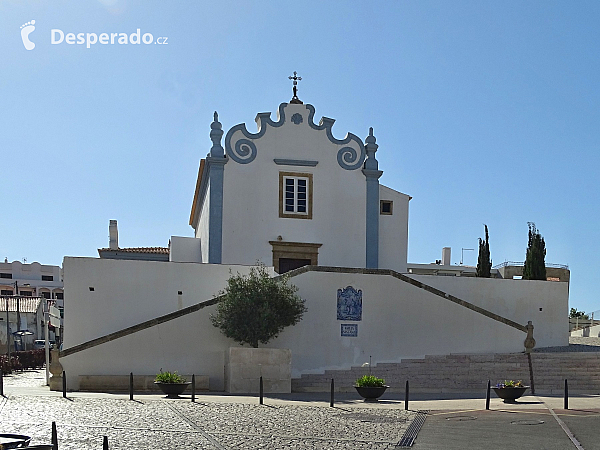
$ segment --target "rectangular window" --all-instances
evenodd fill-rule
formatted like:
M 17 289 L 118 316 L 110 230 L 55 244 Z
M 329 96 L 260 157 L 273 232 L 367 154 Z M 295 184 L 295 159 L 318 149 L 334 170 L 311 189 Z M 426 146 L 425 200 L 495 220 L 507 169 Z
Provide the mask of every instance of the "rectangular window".
M 393 213 L 393 202 L 389 200 L 381 200 L 380 203 L 380 214 L 383 215 L 392 215 Z
M 55 293 L 55 299 L 64 299 L 64 294 L 61 292 L 57 292 L 59 293 Z
M 0 273 L 0 278 L 11 279 L 12 279 L 12 273 Z
M 299 218 L 312 219 L 312 174 L 302 173 L 280 172 L 279 177 L 279 196 L 280 200 L 279 217 L 286 218 Z
M 21 290 L 19 294 L 22 296 L 32 296 L 32 291 L 25 291 Z
M 42 292 L 42 297 L 46 299 L 50 299 L 51 294 L 49 293 L 51 292 Z
M 51 275 L 42 275 L 42 281 L 53 281 L 53 276 Z
M 0 295 L 13 295 L 13 291 L 11 290 L 1 290 L 0 293 Z

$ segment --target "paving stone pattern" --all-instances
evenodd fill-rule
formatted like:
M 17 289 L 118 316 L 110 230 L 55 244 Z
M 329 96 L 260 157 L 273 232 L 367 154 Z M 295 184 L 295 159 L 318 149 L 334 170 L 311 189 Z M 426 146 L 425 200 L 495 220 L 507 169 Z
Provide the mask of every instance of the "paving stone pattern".
M 57 422 L 60 450 L 101 449 L 103 436 L 108 436 L 111 450 L 131 450 L 155 448 L 174 449 L 330 449 L 393 449 L 415 417 L 416 413 L 397 408 L 355 408 L 310 406 L 226 403 L 191 402 L 187 400 L 150 400 L 140 397 L 134 401 L 108 398 L 83 398 L 72 395 L 67 399 L 55 396 L 8 395 L 0 400 L 0 432 L 32 435 L 32 444 L 51 443 L 51 421 Z M 43 385 L 45 380 L 32 372 L 5 377 L 5 384 L 10 386 Z
M 5 377 L 5 383 L 7 386 L 24 387 L 33 387 L 42 386 L 46 385 L 45 373 L 45 369 L 41 370 L 33 370 L 17 371 Z

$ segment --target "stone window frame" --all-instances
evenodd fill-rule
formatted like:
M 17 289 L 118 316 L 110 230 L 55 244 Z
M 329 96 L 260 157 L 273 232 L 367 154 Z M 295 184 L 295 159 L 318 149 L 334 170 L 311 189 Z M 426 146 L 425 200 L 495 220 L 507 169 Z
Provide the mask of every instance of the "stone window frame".
M 313 211 L 313 174 L 309 173 L 289 172 L 279 172 L 279 217 L 282 218 L 308 219 L 312 219 Z M 294 213 L 286 212 L 284 207 L 285 201 L 285 187 L 284 183 L 286 178 L 307 179 L 307 213 Z
M 391 200 L 380 200 L 380 215 L 393 215 L 393 201 Z M 384 209 L 384 204 L 389 204 L 389 212 L 385 212 Z

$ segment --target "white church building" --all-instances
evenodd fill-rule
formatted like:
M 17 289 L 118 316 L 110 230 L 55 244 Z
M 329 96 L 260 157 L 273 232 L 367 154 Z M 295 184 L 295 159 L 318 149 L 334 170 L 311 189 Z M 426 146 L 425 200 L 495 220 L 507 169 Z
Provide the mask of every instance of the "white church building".
M 204 377 L 206 387 L 216 391 L 228 389 L 230 347 L 239 347 L 210 323 L 210 314 L 216 310 L 214 297 L 224 288 L 231 273 L 245 274 L 258 261 L 272 268 L 273 274 L 288 272 L 308 310 L 298 325 L 286 329 L 265 347 L 289 349 L 291 357 L 287 378 L 361 365 L 367 361 L 394 363 L 409 358 L 456 353 L 500 353 L 523 352 L 530 321 L 538 347 L 568 345 L 568 283 L 416 274 L 407 270 L 409 196 L 380 184 L 381 171 L 376 156 L 378 148 L 372 127 L 364 140 L 350 132 L 342 139 L 334 138 L 333 119 L 323 117 L 315 124 L 315 107 L 301 102 L 295 92 L 291 101 L 280 105 L 273 120 L 271 113 L 259 113 L 256 118 L 257 131 L 250 131 L 244 123 L 233 126 L 225 134 L 216 112 L 209 131 L 213 146 L 200 164 L 189 223 L 194 228 L 194 237 L 171 237 L 168 248 L 127 249 L 118 246 L 116 223 L 111 223 L 111 246 L 99 250 L 101 258 L 66 257 L 64 261 L 65 311 L 65 337 L 60 359 L 70 389 L 82 389 L 96 379 L 134 374 L 153 375 L 161 369 Z

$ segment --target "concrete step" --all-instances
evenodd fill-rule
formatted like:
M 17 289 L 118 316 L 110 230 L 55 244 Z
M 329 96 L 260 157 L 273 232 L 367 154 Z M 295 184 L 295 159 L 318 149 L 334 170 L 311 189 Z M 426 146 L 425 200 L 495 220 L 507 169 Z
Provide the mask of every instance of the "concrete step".
M 524 384 L 530 385 L 529 362 L 525 353 L 516 354 L 492 354 L 428 355 L 421 359 L 405 359 L 398 363 L 381 363 L 371 367 L 372 374 L 385 380 L 390 387 L 390 392 L 404 392 L 405 382 L 409 380 L 411 393 L 478 392 L 486 388 L 488 378 L 492 385 L 507 379 L 522 380 Z M 581 352 L 545 353 L 532 353 L 532 364 L 535 390 L 537 394 L 561 393 L 564 388 L 564 379 L 568 379 L 570 392 L 596 394 L 600 391 L 600 353 Z M 308 374 L 292 380 L 292 392 L 329 392 L 331 380 L 334 377 L 337 392 L 352 392 L 355 379 L 370 372 L 364 367 L 353 367 L 346 370 L 328 370 L 321 374 Z

